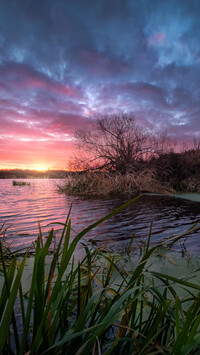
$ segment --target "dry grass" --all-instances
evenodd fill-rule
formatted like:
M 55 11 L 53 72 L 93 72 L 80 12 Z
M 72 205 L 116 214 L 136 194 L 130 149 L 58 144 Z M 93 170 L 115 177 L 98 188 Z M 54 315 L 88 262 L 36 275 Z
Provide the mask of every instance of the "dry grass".
M 200 181 L 199 177 L 189 177 L 181 181 L 180 186 L 181 184 L 181 190 L 184 191 L 190 192 L 193 193 L 200 193 Z
M 123 195 L 124 194 L 129 195 L 133 195 L 139 192 L 166 193 L 170 193 L 175 191 L 166 184 L 168 183 L 162 184 L 156 179 L 156 175 L 153 169 L 146 169 L 136 173 L 131 173 L 124 175 L 119 174 L 99 173 L 90 172 L 82 174 L 75 174 L 67 178 L 65 186 L 59 189 L 69 195 L 74 195 L 101 196 Z

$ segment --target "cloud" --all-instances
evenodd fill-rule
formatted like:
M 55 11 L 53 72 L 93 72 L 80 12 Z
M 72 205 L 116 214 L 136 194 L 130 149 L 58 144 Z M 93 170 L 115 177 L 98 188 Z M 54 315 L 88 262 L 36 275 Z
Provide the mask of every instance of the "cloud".
M 72 148 L 73 130 L 80 127 L 88 127 L 88 119 L 101 114 L 121 111 L 134 112 L 137 119 L 142 124 L 157 130 L 167 129 L 172 136 L 177 136 L 178 140 L 190 140 L 190 136 L 200 131 L 199 111 L 200 50 L 199 38 L 200 34 L 200 5 L 199 1 L 173 0 L 166 1 L 154 0 L 127 1 L 117 0 L 86 1 L 76 0 L 45 1 L 33 0 L 0 1 L 0 135 L 2 149 L 9 141 L 7 153 L 13 149 L 12 140 L 19 149 L 32 152 L 28 142 L 35 140 L 34 148 L 46 152 L 46 160 L 49 152 L 55 158 L 53 151 L 49 150 L 50 145 L 64 159 Z M 14 162 L 17 151 L 11 155 L 10 162 Z
M 13 90 L 17 91 L 36 90 L 41 90 L 50 91 L 56 94 L 67 96 L 71 98 L 78 98 L 81 96 L 81 92 L 80 88 L 74 86 L 67 83 L 61 83 L 55 80 L 40 72 L 35 70 L 31 67 L 25 64 L 14 63 L 10 62 L 0 66 L 0 81 L 3 88 L 9 90 L 7 91 Z

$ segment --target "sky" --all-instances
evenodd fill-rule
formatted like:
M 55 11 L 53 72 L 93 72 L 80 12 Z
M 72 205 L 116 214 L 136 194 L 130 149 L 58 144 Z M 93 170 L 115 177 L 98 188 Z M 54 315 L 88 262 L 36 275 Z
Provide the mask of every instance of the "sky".
M 200 0 L 0 0 L 0 168 L 66 169 L 68 160 L 74 150 L 74 131 L 78 128 L 87 128 L 89 120 L 107 114 L 122 112 L 133 112 L 138 123 L 156 132 L 165 130 L 171 138 L 175 139 L 178 143 L 185 142 L 190 144 L 194 136 L 200 137 Z

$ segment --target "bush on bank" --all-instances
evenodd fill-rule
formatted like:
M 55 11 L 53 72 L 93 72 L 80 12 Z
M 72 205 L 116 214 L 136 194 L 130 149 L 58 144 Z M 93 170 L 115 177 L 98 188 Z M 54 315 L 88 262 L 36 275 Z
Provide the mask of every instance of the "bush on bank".
M 127 195 L 135 195 L 140 192 L 163 193 L 186 192 L 200 193 L 200 149 L 194 149 L 178 153 L 170 152 L 151 159 L 150 161 L 143 161 L 137 162 L 135 169 L 131 170 L 125 174 L 121 174 L 116 171 L 109 172 L 93 171 L 92 170 L 74 173 L 69 174 L 66 179 L 66 184 L 59 189 L 61 191 L 71 195 L 81 194 L 90 196 L 95 195 L 107 196 L 112 195 L 118 195 L 122 194 Z
M 157 179 L 155 171 L 152 169 L 146 169 L 135 173 L 128 173 L 125 175 L 118 174 L 116 173 L 88 172 L 80 174 L 81 173 L 75 173 L 67 177 L 66 182 L 64 186 L 59 186 L 60 191 L 70 195 L 74 195 L 99 196 L 126 195 L 130 196 L 135 195 L 140 192 L 165 193 L 171 193 L 175 191 L 166 183 L 161 184 Z

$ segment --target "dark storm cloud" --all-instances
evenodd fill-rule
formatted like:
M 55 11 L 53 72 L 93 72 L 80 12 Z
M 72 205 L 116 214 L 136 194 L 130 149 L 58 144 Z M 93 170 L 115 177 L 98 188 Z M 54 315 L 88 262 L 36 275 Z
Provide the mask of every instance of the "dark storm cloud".
M 166 1 L 154 0 L 72 0 L 55 0 L 0 0 L 0 118 L 1 122 L 0 135 L 5 138 L 11 131 L 23 139 L 31 137 L 45 139 L 55 131 L 56 139 L 60 141 L 60 148 L 65 140 L 65 134 L 71 136 L 74 128 L 87 125 L 87 118 L 102 112 L 132 111 L 140 122 L 156 129 L 168 129 L 171 135 L 177 135 L 185 139 L 199 132 L 200 90 L 199 84 L 200 78 L 200 2 L 195 0 L 170 0 Z

